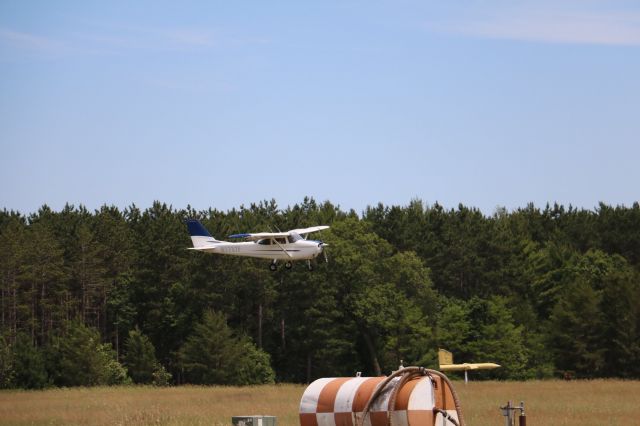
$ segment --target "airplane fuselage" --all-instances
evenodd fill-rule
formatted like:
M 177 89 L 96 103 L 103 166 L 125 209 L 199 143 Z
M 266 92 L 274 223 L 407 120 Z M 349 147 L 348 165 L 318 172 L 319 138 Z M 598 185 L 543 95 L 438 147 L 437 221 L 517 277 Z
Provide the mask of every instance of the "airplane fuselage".
M 260 258 L 276 260 L 283 260 L 287 261 L 315 259 L 323 251 L 317 241 L 307 240 L 300 240 L 295 242 L 289 243 L 278 244 L 271 240 L 261 240 L 254 242 L 240 242 L 236 243 L 228 242 L 218 242 L 210 247 L 198 249 L 201 251 L 211 253 Z

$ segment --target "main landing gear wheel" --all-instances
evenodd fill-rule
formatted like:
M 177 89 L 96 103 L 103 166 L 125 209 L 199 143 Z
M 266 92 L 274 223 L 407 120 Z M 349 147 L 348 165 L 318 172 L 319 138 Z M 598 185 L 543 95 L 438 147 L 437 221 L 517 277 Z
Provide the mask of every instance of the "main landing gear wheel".
M 285 266 L 286 269 L 289 270 L 292 268 L 292 262 L 288 262 L 290 261 L 286 262 L 284 266 Z
M 275 262 L 272 262 L 269 266 L 270 271 L 274 272 L 277 271 L 277 266 Z

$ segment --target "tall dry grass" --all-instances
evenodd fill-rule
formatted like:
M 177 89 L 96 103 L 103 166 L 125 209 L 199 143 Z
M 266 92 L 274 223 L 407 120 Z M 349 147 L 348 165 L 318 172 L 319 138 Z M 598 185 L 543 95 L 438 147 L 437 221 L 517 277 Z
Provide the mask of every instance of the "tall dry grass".
M 0 424 L 24 425 L 230 425 L 232 415 L 266 414 L 278 416 L 278 425 L 297 424 L 299 399 L 305 387 L 298 385 L 277 385 L 256 387 L 206 387 L 186 386 L 166 388 L 140 387 L 109 387 L 58 389 L 42 391 L 0 392 Z
M 527 417 L 527 425 L 580 426 L 640 425 L 640 381 L 605 380 L 584 381 L 477 382 L 463 383 L 457 382 L 455 387 L 460 397 L 465 418 L 469 426 L 485 426 L 504 425 L 504 418 L 500 414 L 499 406 L 504 406 L 510 399 L 515 405 L 524 400 Z
M 188 386 L 169 388 L 135 387 L 114 387 L 59 389 L 42 391 L 0 391 L 0 424 L 27 425 L 231 425 L 231 416 L 260 414 L 277 416 L 278 426 L 298 425 L 298 404 L 305 387 L 297 384 L 253 387 L 198 387 Z M 468 383 L 454 382 L 461 399 L 464 413 L 468 426 L 488 426 L 505 425 L 498 407 L 510 400 L 514 402 L 525 401 L 529 426 L 542 425 L 588 426 L 611 425 L 640 425 L 640 381 L 593 380 L 595 381 L 475 382 Z

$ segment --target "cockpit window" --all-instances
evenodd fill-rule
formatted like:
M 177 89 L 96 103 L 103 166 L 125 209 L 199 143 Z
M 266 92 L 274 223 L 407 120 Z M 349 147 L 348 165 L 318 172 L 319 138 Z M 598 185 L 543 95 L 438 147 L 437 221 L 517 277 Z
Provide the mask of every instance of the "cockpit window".
M 261 245 L 271 245 L 271 240 L 267 238 L 268 239 L 264 239 L 258 240 L 258 242 L 257 243 Z
M 286 238 L 276 238 L 277 243 L 281 244 L 285 244 L 287 243 Z
M 294 232 L 293 232 L 289 235 L 289 239 L 291 243 L 298 241 L 302 239 L 302 237 L 298 234 Z

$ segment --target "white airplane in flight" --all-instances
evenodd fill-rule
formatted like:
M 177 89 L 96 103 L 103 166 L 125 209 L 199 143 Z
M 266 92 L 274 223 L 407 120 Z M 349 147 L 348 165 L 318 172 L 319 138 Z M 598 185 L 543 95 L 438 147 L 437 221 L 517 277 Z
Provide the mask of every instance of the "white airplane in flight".
M 246 242 L 229 242 L 216 240 L 197 219 L 187 220 L 187 226 L 193 245 L 191 249 L 211 253 L 260 258 L 273 259 L 269 267 L 272 272 L 277 270 L 277 260 L 285 260 L 285 269 L 291 269 L 293 260 L 307 260 L 309 270 L 312 270 L 311 260 L 318 256 L 328 244 L 318 240 L 307 240 L 306 235 L 329 228 L 329 226 L 317 226 L 301 229 L 297 229 L 286 232 L 270 233 L 249 233 L 230 235 L 229 238 L 242 238 Z

